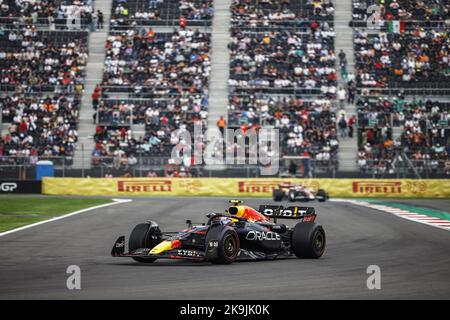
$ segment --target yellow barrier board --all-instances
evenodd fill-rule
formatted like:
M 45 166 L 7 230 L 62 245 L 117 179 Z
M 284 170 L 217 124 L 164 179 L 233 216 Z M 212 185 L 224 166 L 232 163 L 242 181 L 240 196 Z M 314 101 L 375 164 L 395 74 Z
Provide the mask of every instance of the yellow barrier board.
M 450 179 L 417 180 L 409 179 L 388 179 L 384 180 L 376 179 L 273 179 L 257 178 L 253 179 L 225 178 L 83 178 L 43 178 L 43 194 L 54 195 L 90 195 L 113 196 L 211 196 L 238 197 L 271 197 L 273 189 L 277 188 L 280 183 L 301 183 L 315 189 L 325 189 L 331 197 L 358 197 L 362 198 L 379 197 L 384 198 L 388 197 L 397 198 L 450 198 Z

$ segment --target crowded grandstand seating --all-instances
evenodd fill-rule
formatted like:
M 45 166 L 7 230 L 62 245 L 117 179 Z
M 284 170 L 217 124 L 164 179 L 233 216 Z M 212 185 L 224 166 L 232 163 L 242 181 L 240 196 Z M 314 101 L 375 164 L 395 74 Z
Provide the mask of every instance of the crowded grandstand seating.
M 240 127 L 243 131 L 263 126 L 279 128 L 281 156 L 293 156 L 313 159 L 316 166 L 323 165 L 327 167 L 337 166 L 337 155 L 339 144 L 336 130 L 335 99 L 337 87 L 336 56 L 334 50 L 334 7 L 332 1 L 272 1 L 234 0 L 232 6 L 230 55 L 230 76 L 229 80 L 230 92 L 228 110 L 228 126 L 233 127 Z M 300 98 L 307 94 L 308 99 Z
M 83 2 L 77 1 L 53 2 L 55 1 L 37 2 L 2 1 L 1 6 L 0 26 L 0 107 L 2 114 L 3 129 L 0 141 L 0 154 L 2 163 L 12 164 L 23 163 L 34 164 L 38 159 L 49 158 L 57 165 L 71 165 L 78 138 L 77 127 L 82 94 L 84 85 L 88 55 L 88 32 L 73 30 L 54 30 L 46 27 L 42 20 L 49 15 L 59 16 L 62 10 L 70 10 L 66 5 L 84 6 Z
M 0 157 L 2 163 L 16 163 L 23 157 L 47 158 L 52 158 L 57 164 L 62 161 L 61 157 L 65 157 L 65 164 L 70 164 L 72 159 L 78 138 L 77 129 L 78 116 L 80 105 L 80 101 L 73 96 L 49 94 L 40 97 L 26 96 L 19 94 L 12 94 L 12 95 L 0 98 L 0 108 L 2 112 L 3 121 L 9 123 L 8 130 L 0 140 Z
M 111 33 L 106 44 L 107 52 L 103 80 L 101 86 L 102 97 L 96 105 L 97 113 L 96 118 L 99 124 L 95 137 L 96 145 L 92 159 L 93 165 L 104 164 L 125 165 L 125 159 L 132 157 L 170 157 L 173 146 L 177 144 L 176 130 L 193 132 L 194 124 L 201 124 L 206 128 L 210 66 L 210 35 L 196 30 L 177 30 L 172 33 L 154 33 L 151 28 L 142 34 L 130 29 L 123 34 Z M 131 129 L 132 124 L 145 124 L 145 136 L 135 138 Z M 108 96 L 125 92 L 140 98 L 116 100 Z
M 230 74 L 229 85 L 234 88 L 248 90 L 259 90 L 272 89 L 272 92 L 322 94 L 332 98 L 336 92 L 336 70 L 335 66 L 336 58 L 334 51 L 334 40 L 335 32 L 331 29 L 327 30 L 322 26 L 317 26 L 317 30 L 311 29 L 307 33 L 291 31 L 277 32 L 248 33 L 242 30 L 235 30 L 232 35 L 232 39 L 229 47 L 231 51 Z
M 93 13 L 92 0 L 46 0 L 42 1 L 26 0 L 20 1 L 0 0 L 0 25 L 18 26 L 29 25 L 33 25 L 46 26 L 53 30 L 58 29 L 77 29 L 86 28 L 92 23 L 93 17 Z
M 130 124 L 130 119 L 133 124 L 144 124 L 148 125 L 152 124 L 159 125 L 163 116 L 168 114 L 170 118 L 174 117 L 178 119 L 188 120 L 191 115 L 198 115 L 203 118 L 207 117 L 206 104 L 208 102 L 199 95 L 185 95 L 187 94 L 170 97 L 164 97 L 133 101 L 135 100 L 112 100 L 104 99 L 100 101 L 97 111 L 99 123 L 117 125 Z
M 358 165 L 363 171 L 372 170 L 379 174 L 394 173 L 393 162 L 397 154 L 404 152 L 419 171 L 426 170 L 431 173 L 442 172 L 449 160 L 450 148 L 449 140 L 450 136 L 450 102 L 442 102 L 430 100 L 424 101 L 418 98 L 408 100 L 400 95 L 392 98 L 387 97 L 375 99 L 367 97 L 357 102 L 359 125 L 359 140 Z M 395 126 L 401 130 L 394 136 Z
M 310 26 L 312 21 L 324 21 L 333 19 L 334 11 L 333 3 L 329 0 L 286 0 L 278 1 L 266 0 L 262 1 L 250 0 L 233 0 L 231 8 L 232 15 L 231 22 L 234 27 L 248 27 L 252 28 L 259 27 L 275 27 L 286 28 L 293 27 L 302 29 Z
M 194 132 L 194 124 L 200 124 L 205 127 L 205 120 L 198 113 L 177 111 L 170 111 L 163 108 L 147 108 L 144 115 L 146 131 L 145 135 L 141 137 L 135 137 L 129 126 L 111 123 L 111 125 L 101 125 L 97 126 L 95 137 L 96 144 L 92 156 L 92 162 L 94 165 L 103 164 L 109 164 L 116 160 L 121 163 L 118 159 L 126 160 L 130 157 L 162 157 L 169 158 L 173 147 L 180 142 L 176 134 L 176 130 Z
M 251 95 L 240 96 L 232 94 L 228 108 L 229 112 L 228 118 L 231 125 L 238 125 L 248 127 L 270 126 L 280 130 L 280 145 L 282 152 L 281 156 L 308 156 L 315 160 L 326 162 L 332 161 L 336 162 L 339 143 L 337 137 L 335 108 L 330 100 L 324 99 L 320 99 L 309 101 L 305 101 L 300 98 L 264 95 L 259 96 Z
M 108 37 L 106 45 L 106 52 L 105 67 L 102 85 L 104 92 L 119 92 L 153 91 L 157 88 L 169 89 L 177 94 L 186 91 L 192 93 L 202 93 L 206 92 L 210 71 L 210 35 L 196 30 L 179 30 L 172 33 L 156 33 L 150 29 L 142 34 L 130 29 L 125 34 L 113 33 Z
M 126 29 L 130 26 L 143 25 L 178 25 L 181 19 L 185 19 L 186 25 L 191 26 L 207 26 L 211 24 L 213 13 L 213 0 L 120 0 L 113 0 L 111 20 L 111 27 L 114 29 Z
M 353 0 L 353 25 L 357 27 L 364 27 L 368 26 L 367 22 L 375 22 L 382 27 L 387 28 L 387 22 L 394 20 L 401 20 L 406 22 L 406 28 L 413 28 L 418 26 L 426 28 L 445 28 L 450 26 L 450 4 L 448 1 L 430 0 L 386 0 L 382 1 L 378 0 Z M 373 5 L 379 6 L 379 10 L 374 10 Z M 371 11 L 367 9 L 372 8 Z
M 0 38 L 0 90 L 5 91 L 73 93 L 80 93 L 83 88 L 86 64 L 88 55 L 87 50 L 87 33 L 75 31 L 39 31 L 31 26 L 20 30 L 18 29 L 4 31 Z
M 384 32 L 382 31 L 376 34 L 372 34 L 362 31 L 356 31 L 355 36 L 356 80 L 358 87 L 386 88 L 425 89 L 433 90 L 438 94 L 448 94 L 450 75 L 450 52 L 448 48 L 450 41 L 448 30 L 434 31 L 427 31 L 420 28 L 413 31 L 407 31 L 401 34 Z

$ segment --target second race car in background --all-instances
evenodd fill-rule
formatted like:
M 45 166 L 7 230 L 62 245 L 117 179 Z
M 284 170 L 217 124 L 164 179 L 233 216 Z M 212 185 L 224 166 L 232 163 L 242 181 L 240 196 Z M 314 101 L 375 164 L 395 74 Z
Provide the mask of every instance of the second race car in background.
M 316 200 L 320 202 L 323 202 L 329 199 L 328 193 L 323 189 L 314 190 L 314 189 L 306 187 L 301 184 L 296 184 L 284 183 L 279 185 L 279 188 L 273 190 L 273 201 L 282 201 L 286 199 L 292 202 L 299 201 L 304 201 L 304 202 Z

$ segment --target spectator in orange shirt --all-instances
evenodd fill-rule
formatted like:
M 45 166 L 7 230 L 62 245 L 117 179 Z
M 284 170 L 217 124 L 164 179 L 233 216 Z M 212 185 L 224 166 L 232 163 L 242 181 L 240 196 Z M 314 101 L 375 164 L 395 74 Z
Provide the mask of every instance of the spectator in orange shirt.
M 218 121 L 217 120 L 217 125 L 222 135 L 223 135 L 225 127 L 227 123 L 223 116 L 222 115 Z

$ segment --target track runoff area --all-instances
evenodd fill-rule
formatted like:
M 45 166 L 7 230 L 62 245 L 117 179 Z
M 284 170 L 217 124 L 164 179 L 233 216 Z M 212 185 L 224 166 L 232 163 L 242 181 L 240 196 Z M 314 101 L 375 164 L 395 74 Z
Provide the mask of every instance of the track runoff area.
M 208 263 L 195 263 L 178 260 L 159 260 L 151 264 L 141 264 L 125 258 L 111 258 L 111 248 L 118 235 L 129 235 L 134 226 L 150 219 L 158 221 L 162 231 L 176 231 L 185 228 L 186 218 L 196 222 L 205 222 L 205 213 L 223 211 L 228 205 L 227 198 L 199 197 L 153 198 L 136 198 L 94 208 L 2 234 L 0 238 L 0 299 L 230 299 L 407 299 L 428 298 L 441 299 L 450 296 L 450 232 L 444 227 L 406 217 L 406 211 L 422 216 L 428 211 L 444 220 L 449 218 L 445 215 L 450 207 L 450 200 L 387 200 L 382 203 L 352 201 L 336 199 L 322 203 L 311 203 L 318 215 L 317 220 L 325 229 L 327 236 L 327 248 L 322 258 L 315 260 L 291 258 L 280 260 L 252 262 L 236 262 L 230 265 L 215 265 Z M 272 199 L 243 199 L 250 206 L 272 203 Z M 390 212 L 385 208 L 397 208 L 399 210 Z M 78 280 L 71 278 L 76 272 Z

